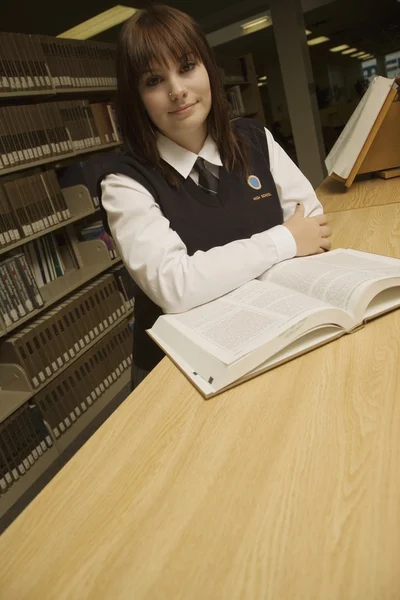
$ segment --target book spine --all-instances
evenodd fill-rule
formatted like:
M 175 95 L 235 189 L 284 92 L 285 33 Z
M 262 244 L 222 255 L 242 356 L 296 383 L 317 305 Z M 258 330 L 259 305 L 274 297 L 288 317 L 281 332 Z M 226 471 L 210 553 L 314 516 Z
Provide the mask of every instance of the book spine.
M 29 162 L 34 159 L 32 151 L 30 148 L 30 141 L 26 131 L 26 125 L 24 121 L 25 114 L 22 106 L 15 107 L 17 129 L 17 133 L 20 145 L 22 149 L 23 154 L 25 163 Z
M 27 50 L 26 39 L 27 36 L 23 34 L 13 34 L 14 40 L 18 51 L 20 62 L 21 70 L 24 76 L 25 81 L 26 85 L 26 89 L 31 90 L 36 89 L 35 83 L 33 78 L 33 74 L 29 60 L 29 55 Z
M 33 447 L 32 438 L 32 434 L 29 423 L 27 420 L 25 407 L 23 406 L 18 412 L 17 417 L 18 425 L 20 430 L 22 442 L 24 447 L 24 452 L 26 460 L 28 460 L 29 464 L 29 468 L 35 464 L 35 460 L 39 458 L 36 451 Z
M 28 237 L 34 233 L 32 226 L 32 218 L 28 210 L 23 188 L 23 181 L 21 178 L 5 184 L 6 191 L 10 204 L 14 206 L 15 213 L 18 219 L 24 235 Z
M 29 408 L 31 420 L 38 435 L 39 442 L 43 453 L 47 451 L 48 448 L 52 447 L 53 443 L 48 431 L 44 423 L 38 408 L 35 404 L 28 404 Z
M 4 434 L 6 431 L 6 444 L 11 450 L 14 467 L 17 471 L 18 477 L 22 476 L 26 473 L 26 469 L 23 463 L 22 451 L 20 446 L 18 437 L 14 422 L 15 415 L 11 415 L 5 423 L 5 427 Z
M 16 165 L 20 164 L 20 160 L 17 149 L 15 136 L 13 134 L 13 124 L 10 119 L 10 107 L 2 107 L 3 118 L 3 127 L 8 143 L 9 154 L 10 164 L 12 158 L 12 164 Z
M 24 250 L 33 274 L 39 288 L 46 284 L 43 268 L 41 264 L 40 257 L 36 248 L 33 242 L 25 245 Z
M 3 283 L 0 278 L 0 311 L 4 324 L 6 328 L 11 326 L 13 322 L 18 321 L 18 315 L 12 305 L 7 296 L 5 287 Z
M 22 416 L 24 420 L 26 436 L 28 441 L 28 445 L 30 449 L 31 454 L 35 462 L 39 460 L 43 454 L 43 450 L 40 446 L 40 442 L 39 437 L 33 422 L 31 418 L 31 412 L 27 404 L 23 406 Z
M 44 280 L 46 284 L 52 281 L 53 279 L 48 260 L 47 251 L 44 238 L 39 238 L 33 242 L 36 247 L 37 251 L 42 267 L 44 274 Z
M 34 310 L 32 301 L 29 296 L 27 289 L 21 276 L 14 258 L 8 258 L 4 263 L 7 269 L 9 275 L 11 279 L 15 286 L 16 292 L 19 298 L 20 298 L 25 309 L 28 313 Z
M 14 257 L 15 262 L 20 274 L 22 279 L 24 282 L 29 294 L 33 304 L 36 308 L 40 308 L 44 305 L 44 301 L 41 295 L 35 279 L 31 272 L 25 256 L 22 253 L 15 256 Z
M 7 423 L 8 423 L 8 419 L 0 424 L 0 444 L 7 463 L 8 471 L 11 475 L 13 482 L 18 481 L 20 477 L 20 474 L 17 467 L 16 460 L 14 445 L 13 440 L 9 436 L 8 428 Z
M 57 224 L 64 220 L 62 211 L 60 208 L 57 196 L 55 196 L 51 184 L 50 171 L 46 171 L 40 174 L 41 180 L 46 193 L 47 197 L 51 203 L 53 208 L 53 218 Z
M 3 205 L 3 201 L 1 193 L 0 194 L 0 245 L 2 246 L 6 246 L 10 244 L 11 243 L 11 239 L 10 234 L 9 234 L 7 225 L 6 220 L 3 215 L 5 211 L 5 209 Z
M 3 262 L 0 266 L 0 276 L 6 288 L 9 297 L 13 306 L 20 318 L 24 317 L 27 314 L 21 299 L 18 294 L 16 288 L 7 271 L 6 267 Z
M 7 491 L 12 485 L 14 481 L 11 471 L 11 469 L 5 449 L 3 447 L 4 442 L 2 438 L 2 426 L 0 423 L 0 488 L 1 492 Z
M 21 91 L 22 87 L 21 82 L 19 78 L 14 56 L 12 48 L 10 46 L 10 33 L 4 33 L 3 36 L 4 41 L 3 46 L 3 55 L 8 64 L 9 82 L 10 80 L 11 89 L 17 91 Z
M 20 143 L 20 140 L 17 133 L 18 127 L 16 116 L 16 107 L 7 106 L 3 109 L 5 113 L 7 121 L 9 133 L 11 137 L 12 146 L 14 149 L 14 156 L 16 160 L 19 164 L 23 164 L 25 161 L 23 150 Z
M 8 65 L 5 57 L 5 53 L 3 45 L 4 45 L 4 33 L 0 33 L 0 88 L 4 93 L 10 92 L 11 86 L 8 74 Z
M 46 87 L 44 79 L 42 76 L 42 72 L 40 67 L 40 63 L 38 59 L 37 48 L 38 43 L 35 37 L 28 35 L 24 35 L 25 53 L 26 51 L 27 60 L 33 82 L 34 88 L 38 90 L 45 89 Z
M 38 149 L 39 143 L 38 138 L 33 124 L 32 115 L 29 106 L 20 106 L 20 113 L 27 140 L 28 148 L 28 153 L 32 161 L 33 160 L 38 160 L 41 156 Z

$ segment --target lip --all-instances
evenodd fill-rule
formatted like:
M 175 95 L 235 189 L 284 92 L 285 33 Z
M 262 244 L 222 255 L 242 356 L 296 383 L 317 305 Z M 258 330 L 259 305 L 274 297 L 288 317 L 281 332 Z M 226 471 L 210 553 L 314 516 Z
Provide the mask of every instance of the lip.
M 190 108 L 194 106 L 198 102 L 193 102 L 195 103 L 188 104 L 174 111 L 171 111 L 170 114 L 175 115 L 182 114 Z

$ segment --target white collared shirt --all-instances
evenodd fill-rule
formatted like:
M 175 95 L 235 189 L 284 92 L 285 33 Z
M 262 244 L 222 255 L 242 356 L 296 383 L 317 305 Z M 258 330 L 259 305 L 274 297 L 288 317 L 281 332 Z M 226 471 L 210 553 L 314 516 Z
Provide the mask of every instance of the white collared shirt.
M 142 185 L 129 177 L 119 174 L 107 175 L 102 184 L 102 204 L 107 212 L 108 222 L 115 242 L 124 263 L 134 280 L 151 299 L 166 313 L 182 312 L 217 298 L 257 277 L 277 263 L 296 255 L 296 243 L 290 231 L 281 224 L 264 232 L 205 251 L 197 251 L 192 256 L 188 255 L 186 245 L 172 228 L 151 193 Z M 284 222 L 293 215 L 298 201 L 304 205 L 306 217 L 321 214 L 323 210 L 310 183 L 280 146 L 275 141 L 271 133 L 265 129 L 270 161 L 270 169 L 276 185 L 283 212 Z M 190 177 L 198 185 L 198 173 L 193 167 L 198 156 L 203 158 L 214 175 L 219 176 L 219 168 L 222 164 L 218 148 L 209 136 L 198 155 L 186 150 L 168 138 L 160 134 L 156 140 L 160 156 L 185 178 Z

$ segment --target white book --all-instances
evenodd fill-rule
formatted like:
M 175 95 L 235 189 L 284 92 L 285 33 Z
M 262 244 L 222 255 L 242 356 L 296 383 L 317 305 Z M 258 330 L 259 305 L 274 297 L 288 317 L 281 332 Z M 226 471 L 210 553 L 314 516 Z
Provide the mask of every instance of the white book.
M 387 98 L 392 89 L 398 89 L 394 79 L 377 76 L 373 81 L 359 103 L 325 160 L 325 162 L 329 175 L 334 174 L 344 179 L 347 179 L 358 157 Z
M 400 306 L 400 260 L 379 255 L 352 250 L 339 249 L 325 254 L 288 260 L 276 265 L 259 278 L 218 299 L 180 314 L 170 314 L 159 317 L 148 333 L 194 384 L 205 397 L 210 397 L 228 388 L 354 330 L 369 320 Z

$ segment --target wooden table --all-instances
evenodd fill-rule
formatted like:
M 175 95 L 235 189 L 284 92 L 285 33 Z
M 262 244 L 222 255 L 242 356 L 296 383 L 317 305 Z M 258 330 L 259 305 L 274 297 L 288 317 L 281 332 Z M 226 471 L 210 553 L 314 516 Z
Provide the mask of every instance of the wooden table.
M 19 517 L 0 538 L 0 596 L 2 600 L 104 600 L 398 600 L 400 592 L 400 310 L 373 321 L 363 329 L 301 357 L 209 401 L 203 399 L 167 358 L 163 360 Z M 400 257 L 400 203 L 332 215 L 335 246 L 353 246 Z
M 359 181 L 355 181 L 349 189 L 345 188 L 344 183 L 338 181 L 329 176 L 316 190 L 317 195 L 324 208 L 325 212 L 338 212 L 342 211 L 381 205 L 391 204 L 400 202 L 400 177 L 387 180 L 376 178 Z

